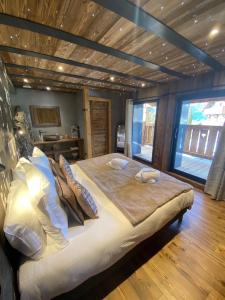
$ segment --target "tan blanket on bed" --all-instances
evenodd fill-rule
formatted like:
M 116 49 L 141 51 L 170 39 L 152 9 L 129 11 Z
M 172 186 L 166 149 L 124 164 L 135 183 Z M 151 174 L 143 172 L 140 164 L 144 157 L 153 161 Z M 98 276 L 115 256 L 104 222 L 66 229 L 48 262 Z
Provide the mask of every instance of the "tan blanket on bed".
M 146 165 L 143 164 L 128 158 L 120 154 L 115 153 L 77 162 L 79 166 L 86 174 L 123 213 L 133 225 L 137 225 L 151 215 L 155 210 L 183 192 L 186 192 L 192 189 L 190 185 L 176 179 L 166 174 L 161 172 L 159 181 L 153 184 L 149 183 L 143 183 L 139 182 L 135 179 L 135 175 Z M 126 168 L 122 170 L 116 170 L 105 164 L 112 159 L 117 157 L 129 160 L 129 162 Z

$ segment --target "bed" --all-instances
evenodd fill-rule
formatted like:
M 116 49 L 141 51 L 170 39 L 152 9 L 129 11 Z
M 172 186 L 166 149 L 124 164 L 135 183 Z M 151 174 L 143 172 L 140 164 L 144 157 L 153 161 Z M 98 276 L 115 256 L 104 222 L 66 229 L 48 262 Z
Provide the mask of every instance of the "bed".
M 192 206 L 193 200 L 193 190 L 182 193 L 154 211 L 153 213 L 137 226 L 133 226 L 121 211 L 116 207 L 96 184 L 82 169 L 79 165 L 75 164 L 71 166 L 77 180 L 87 188 L 94 198 L 98 207 L 99 218 L 94 220 L 86 220 L 84 226 L 72 226 L 69 230 L 69 245 L 65 248 L 57 252 L 53 251 L 50 244 L 46 249 L 42 259 L 37 261 L 31 260 L 24 260 L 19 267 L 18 272 L 18 285 L 21 299 L 25 300 L 50 299 L 74 289 L 91 277 L 109 268 L 123 257 L 128 252 L 142 241 L 148 238 L 157 232 L 164 226 L 179 215 L 179 216 Z

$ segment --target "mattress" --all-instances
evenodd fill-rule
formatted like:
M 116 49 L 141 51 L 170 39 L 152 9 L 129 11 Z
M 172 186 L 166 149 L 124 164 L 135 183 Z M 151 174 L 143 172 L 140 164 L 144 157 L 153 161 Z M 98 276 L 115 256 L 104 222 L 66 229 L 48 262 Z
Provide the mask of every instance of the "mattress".
M 111 266 L 138 244 L 158 231 L 169 221 L 179 213 L 183 209 L 192 205 L 193 201 L 193 190 L 183 193 L 173 199 L 158 209 L 150 216 L 137 226 L 133 227 L 126 217 L 119 210 L 101 191 L 92 180 L 87 177 L 77 164 L 72 166 L 74 175 L 90 192 L 94 198 L 98 207 L 99 215 L 98 219 L 85 221 L 84 226 L 75 226 L 69 228 L 69 244 L 66 248 L 57 251 L 53 251 L 51 245 L 48 245 L 42 258 L 38 261 L 28 260 L 24 261 L 20 266 L 18 274 L 19 288 L 22 300 L 51 299 L 56 296 L 69 291 L 75 288 L 89 278 L 103 271 Z

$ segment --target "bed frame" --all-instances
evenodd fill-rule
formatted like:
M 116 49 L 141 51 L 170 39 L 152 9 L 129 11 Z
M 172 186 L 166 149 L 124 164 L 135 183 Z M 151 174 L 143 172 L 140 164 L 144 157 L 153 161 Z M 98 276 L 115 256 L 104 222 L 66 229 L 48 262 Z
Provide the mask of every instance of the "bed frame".
M 11 247 L 7 241 L 4 236 L 3 230 L 4 218 L 5 217 L 3 205 L 0 200 L 0 267 L 0 299 L 5 300 L 14 300 L 20 298 L 18 289 L 17 280 L 17 273 L 19 265 L 22 255 L 17 251 Z M 60 300 L 69 299 L 79 299 L 86 292 L 102 282 L 107 276 L 110 272 L 117 270 L 126 262 L 130 260 L 130 256 L 133 256 L 137 248 L 141 248 L 142 244 L 153 239 L 159 235 L 161 231 L 169 226 L 176 221 L 181 225 L 184 213 L 188 210 L 185 208 L 163 227 L 160 231 L 156 233 L 152 236 L 138 245 L 122 258 L 112 267 L 94 276 L 86 281 L 78 287 L 71 291 L 67 293 L 60 295 L 54 299 Z

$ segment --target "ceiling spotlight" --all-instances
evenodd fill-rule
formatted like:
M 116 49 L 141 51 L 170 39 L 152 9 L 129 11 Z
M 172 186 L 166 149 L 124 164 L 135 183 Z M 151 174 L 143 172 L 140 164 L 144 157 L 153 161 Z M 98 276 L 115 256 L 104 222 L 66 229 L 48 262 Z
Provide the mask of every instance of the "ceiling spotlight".
M 145 83 L 141 83 L 141 86 L 144 87 L 147 85 Z
M 48 86 L 47 85 L 46 90 L 50 91 L 52 89 Z
M 211 30 L 209 34 L 210 37 L 214 37 L 215 36 L 219 33 L 219 29 L 217 28 L 215 28 Z
M 63 71 L 63 67 L 62 66 L 58 66 L 58 69 L 61 71 Z
M 113 81 L 115 80 L 115 77 L 114 76 L 110 76 L 110 80 Z
M 23 81 L 26 83 L 28 83 L 28 79 L 24 78 Z

